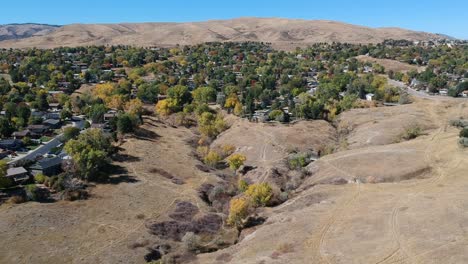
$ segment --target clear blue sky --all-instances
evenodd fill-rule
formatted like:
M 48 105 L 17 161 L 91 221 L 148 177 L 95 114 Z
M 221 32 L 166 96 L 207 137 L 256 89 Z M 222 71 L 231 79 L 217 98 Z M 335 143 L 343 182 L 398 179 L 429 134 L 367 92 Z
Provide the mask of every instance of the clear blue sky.
M 143 22 L 181 22 L 242 17 L 246 16 L 265 17 L 274 17 L 335 20 L 372 27 L 393 26 L 416 30 L 447 34 L 459 38 L 468 39 L 468 0 L 422 0 L 418 1 L 410 0 L 394 0 L 390 1 L 380 0 L 322 0 L 318 1 L 310 0 L 238 0 L 234 1 L 224 0 L 145 0 L 132 0 L 128 1 L 108 0 L 77 0 L 73 1 L 59 0 L 6 0 L 1 2 L 0 24 L 32 22 L 53 24 L 88 23 Z

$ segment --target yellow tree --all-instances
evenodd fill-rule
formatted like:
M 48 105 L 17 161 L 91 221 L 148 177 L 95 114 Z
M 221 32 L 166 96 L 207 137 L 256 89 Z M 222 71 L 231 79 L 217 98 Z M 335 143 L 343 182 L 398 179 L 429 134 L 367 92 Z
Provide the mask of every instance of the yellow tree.
M 269 202 L 273 194 L 273 192 L 271 186 L 267 183 L 262 183 L 258 184 L 253 184 L 248 187 L 245 193 L 249 197 L 250 197 L 252 202 L 255 207 L 264 206 Z
M 249 201 L 245 197 L 241 197 L 239 198 L 235 198 L 230 201 L 230 208 L 229 215 L 227 221 L 228 225 L 233 225 L 237 227 L 241 227 L 243 223 L 243 220 L 248 216 L 250 207 L 249 205 Z
M 125 104 L 125 108 L 127 112 L 134 115 L 139 116 L 142 114 L 143 110 L 143 104 L 140 99 L 136 98 L 131 100 Z
M 123 95 L 113 95 L 109 98 L 106 99 L 108 100 L 105 100 L 107 107 L 113 109 L 123 110 L 125 103 L 125 99 Z
M 235 171 L 236 170 L 243 165 L 246 160 L 246 156 L 242 154 L 232 154 L 227 160 L 229 165 L 231 169 Z
M 107 83 L 103 84 L 98 84 L 93 91 L 93 95 L 101 99 L 106 102 L 109 98 L 114 92 L 114 86 L 110 83 Z
M 155 109 L 156 113 L 162 116 L 169 116 L 167 115 L 171 114 L 171 99 L 166 99 L 164 100 L 160 100 L 156 105 Z
M 240 103 L 238 97 L 235 93 L 232 93 L 226 100 L 225 104 L 225 108 L 231 109 L 235 107 L 235 106 L 237 106 L 235 105 Z

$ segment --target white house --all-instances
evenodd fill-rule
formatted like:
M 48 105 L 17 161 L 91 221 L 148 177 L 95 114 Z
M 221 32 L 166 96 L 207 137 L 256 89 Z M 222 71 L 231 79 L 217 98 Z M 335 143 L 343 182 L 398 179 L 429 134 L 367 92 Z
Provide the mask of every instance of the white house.
M 371 93 L 367 93 L 369 94 L 366 94 L 366 100 L 369 101 L 373 101 L 373 99 L 375 95 Z

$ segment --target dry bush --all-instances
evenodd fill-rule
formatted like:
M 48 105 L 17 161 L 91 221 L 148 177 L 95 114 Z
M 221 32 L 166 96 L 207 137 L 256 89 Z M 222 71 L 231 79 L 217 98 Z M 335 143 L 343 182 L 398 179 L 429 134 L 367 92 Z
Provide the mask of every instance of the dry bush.
M 272 252 L 271 258 L 276 259 L 285 254 L 287 254 L 293 252 L 294 252 L 294 247 L 292 244 L 288 243 L 283 243 L 279 245 L 273 253 Z
M 27 201 L 25 197 L 23 196 L 17 195 L 15 195 L 11 197 L 7 200 L 7 203 L 14 204 L 18 204 L 23 203 Z

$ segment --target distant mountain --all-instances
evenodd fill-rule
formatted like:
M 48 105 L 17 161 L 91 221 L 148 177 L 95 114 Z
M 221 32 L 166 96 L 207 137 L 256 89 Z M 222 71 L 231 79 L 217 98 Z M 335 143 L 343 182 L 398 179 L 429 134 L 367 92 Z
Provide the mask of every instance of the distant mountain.
M 50 48 L 61 46 L 112 45 L 119 44 L 141 46 L 160 46 L 191 45 L 205 42 L 246 41 L 256 41 L 272 43 L 274 47 L 287 49 L 319 42 L 377 43 L 387 39 L 425 40 L 446 38 L 440 35 L 397 28 L 373 28 L 348 24 L 334 21 L 320 20 L 304 20 L 273 18 L 240 18 L 229 20 L 215 20 L 203 22 L 177 23 L 133 23 L 111 24 L 73 24 L 60 27 L 45 28 L 29 35 L 33 36 L 26 39 L 14 39 L 0 42 L 0 47 L 10 47 L 27 48 L 31 47 Z M 35 25 L 29 25 L 31 29 Z
M 35 36 L 41 36 L 49 34 L 61 26 L 42 24 L 26 23 L 24 24 L 12 24 L 0 25 L 0 41 L 9 40 L 15 40 L 27 38 Z

